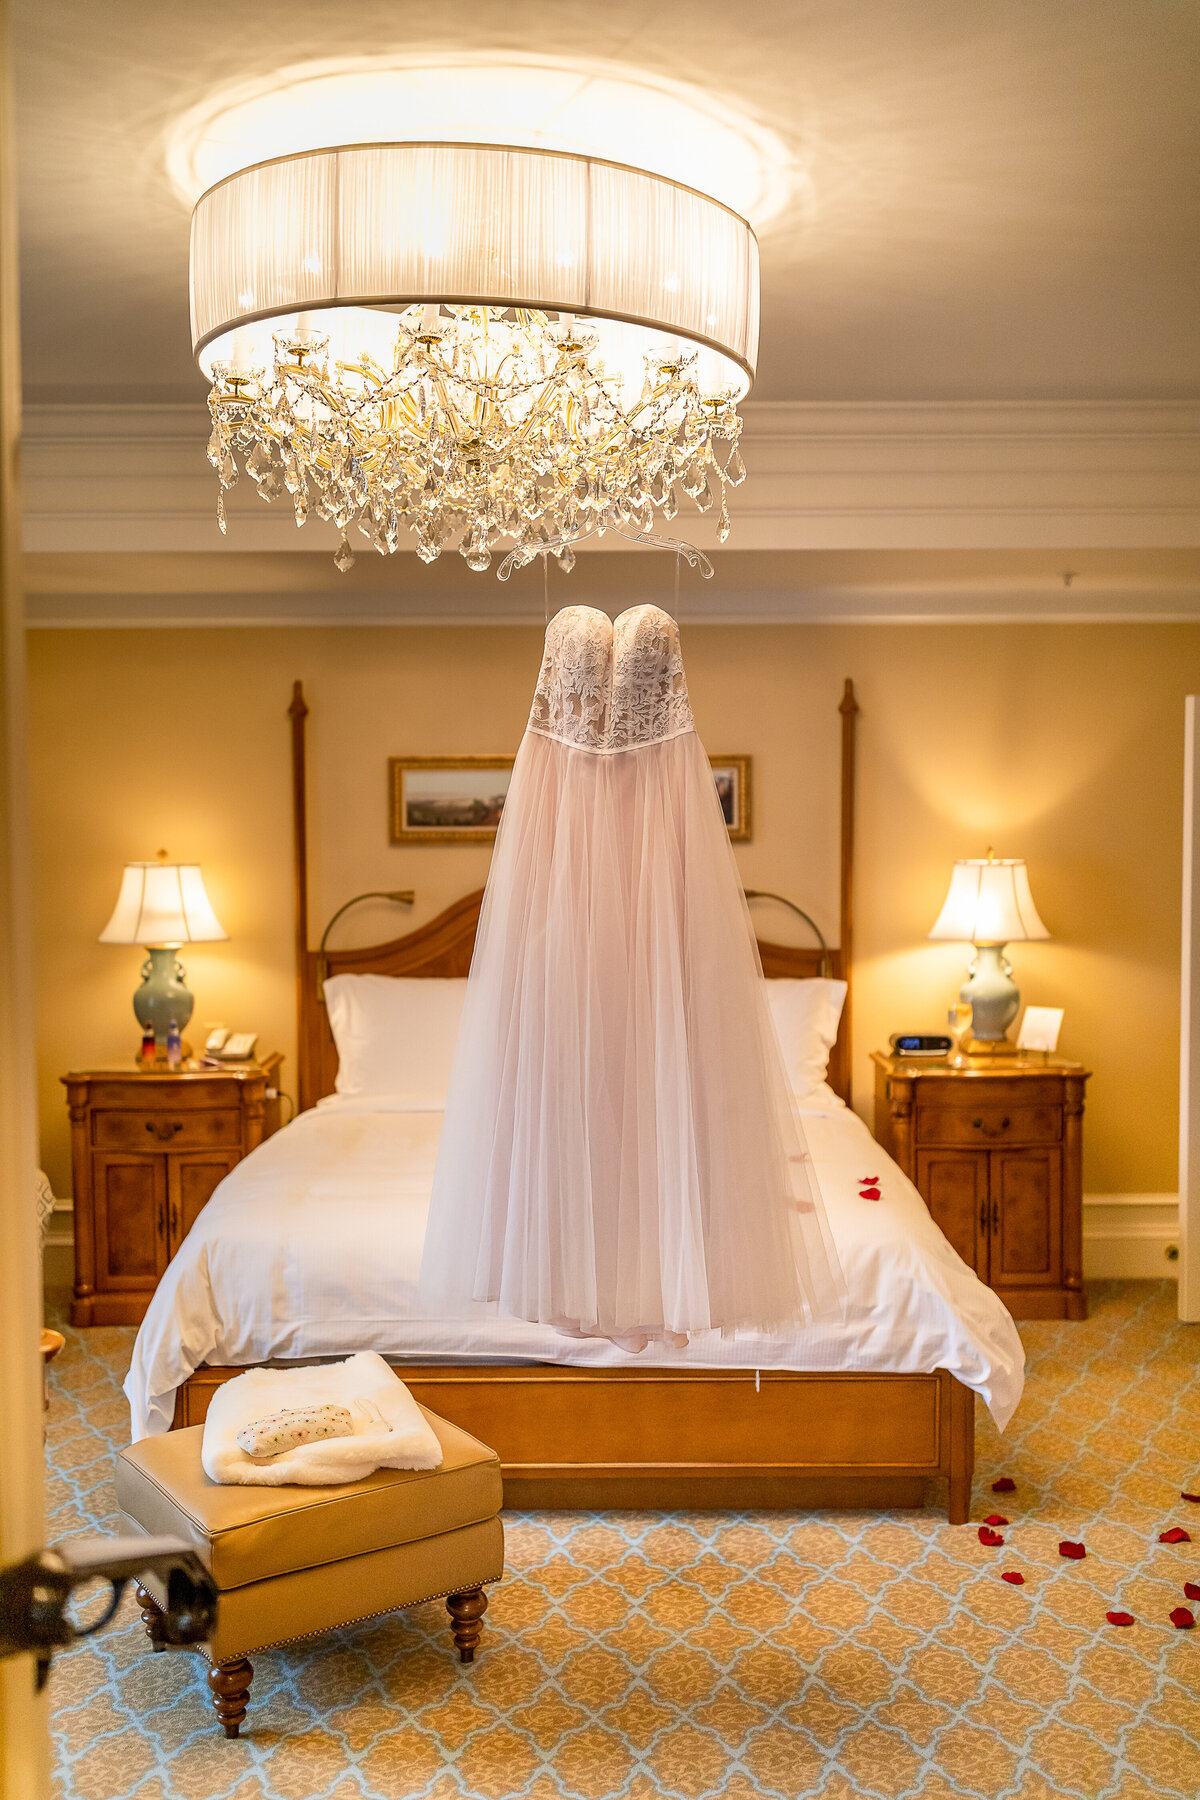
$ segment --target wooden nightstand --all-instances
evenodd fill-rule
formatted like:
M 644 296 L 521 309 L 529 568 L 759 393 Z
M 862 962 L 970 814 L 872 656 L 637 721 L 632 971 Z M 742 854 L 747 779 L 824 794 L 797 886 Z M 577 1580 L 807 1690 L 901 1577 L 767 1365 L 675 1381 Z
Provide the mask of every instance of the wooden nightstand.
M 932 1216 L 958 1253 L 1003 1299 L 1015 1317 L 1084 1319 L 1088 1314 L 1082 1284 L 1082 1120 L 1087 1069 L 1055 1058 L 1008 1056 L 973 1059 L 965 1069 L 876 1053 L 875 1137 L 918 1188 Z
M 219 1069 L 143 1070 L 126 1064 L 64 1075 L 71 1120 L 75 1243 L 75 1284 L 70 1319 L 77 1326 L 140 1323 L 158 1282 L 183 1238 L 225 1174 L 278 1127 L 278 1099 L 268 1099 L 268 1089 L 277 1090 L 282 1056 L 276 1053 L 260 1062 Z

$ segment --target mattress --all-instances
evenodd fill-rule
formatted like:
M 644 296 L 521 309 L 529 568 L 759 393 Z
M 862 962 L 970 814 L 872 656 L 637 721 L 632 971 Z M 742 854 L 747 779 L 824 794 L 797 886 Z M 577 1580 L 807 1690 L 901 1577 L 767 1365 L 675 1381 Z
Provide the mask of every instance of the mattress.
M 480 1306 L 469 1317 L 427 1317 L 418 1301 L 417 1281 L 442 1114 L 336 1099 L 303 1114 L 237 1165 L 215 1191 L 166 1271 L 139 1331 L 126 1384 L 134 1440 L 170 1429 L 176 1388 L 202 1363 L 238 1365 L 367 1351 L 427 1361 L 531 1361 L 583 1367 L 636 1366 L 925 1373 L 945 1368 L 981 1396 L 1001 1430 L 1020 1400 L 1025 1356 L 1013 1320 L 998 1297 L 963 1263 L 931 1218 L 918 1193 L 851 1111 L 834 1102 L 802 1117 L 847 1289 L 843 1318 L 769 1333 L 696 1334 L 684 1349 L 654 1345 L 635 1356 L 604 1339 L 573 1339 Z M 878 1177 L 879 1200 L 863 1199 L 858 1191 L 867 1177 Z

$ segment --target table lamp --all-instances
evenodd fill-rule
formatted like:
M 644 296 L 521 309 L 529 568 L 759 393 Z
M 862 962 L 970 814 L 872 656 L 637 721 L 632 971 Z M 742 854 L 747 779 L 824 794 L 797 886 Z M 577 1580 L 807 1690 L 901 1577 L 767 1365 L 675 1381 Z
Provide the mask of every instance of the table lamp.
M 1033 903 L 1024 859 L 996 859 L 989 848 L 985 858 L 962 859 L 955 863 L 946 900 L 930 934 L 929 939 L 967 941 L 975 945 L 975 954 L 959 998 L 972 1008 L 972 1040 L 982 1048 L 993 1050 L 1007 1043 L 1007 1031 L 1017 1014 L 1021 999 L 1003 950 L 1007 942 L 1047 940 L 1050 936 Z
M 185 981 L 185 970 L 174 954 L 183 943 L 227 940 L 227 935 L 216 916 L 207 895 L 199 865 L 170 863 L 164 849 L 155 861 L 126 864 L 115 908 L 99 942 L 145 946 L 149 958 L 143 965 L 141 986 L 134 992 L 133 1007 L 141 1028 L 153 1027 L 157 1045 L 165 1043 L 172 1020 L 182 1033 L 192 1014 L 195 1000 Z

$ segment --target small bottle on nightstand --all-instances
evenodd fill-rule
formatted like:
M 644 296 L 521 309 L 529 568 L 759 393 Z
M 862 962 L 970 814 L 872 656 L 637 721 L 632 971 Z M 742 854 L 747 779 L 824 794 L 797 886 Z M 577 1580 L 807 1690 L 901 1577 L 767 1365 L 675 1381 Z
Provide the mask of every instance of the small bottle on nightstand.
M 153 1067 L 156 1059 L 156 1037 L 153 1024 L 148 1022 L 143 1028 L 143 1032 L 140 1059 L 142 1066 L 148 1069 Z
M 181 1066 L 182 1058 L 182 1046 L 180 1030 L 176 1020 L 171 1019 L 167 1039 L 167 1063 L 169 1068 L 177 1069 Z

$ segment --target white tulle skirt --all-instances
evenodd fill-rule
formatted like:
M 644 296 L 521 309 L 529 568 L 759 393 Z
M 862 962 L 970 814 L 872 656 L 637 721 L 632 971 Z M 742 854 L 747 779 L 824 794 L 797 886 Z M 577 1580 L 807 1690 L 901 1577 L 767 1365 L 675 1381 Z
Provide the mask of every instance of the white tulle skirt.
M 709 1329 L 769 1328 L 838 1311 L 841 1281 L 770 1018 L 749 914 L 706 757 L 694 731 L 665 741 L 601 755 L 528 731 L 516 759 L 483 905 L 444 1120 L 421 1273 L 425 1303 L 454 1315 L 493 1301 L 505 1315 L 626 1342 L 627 1347 Z

